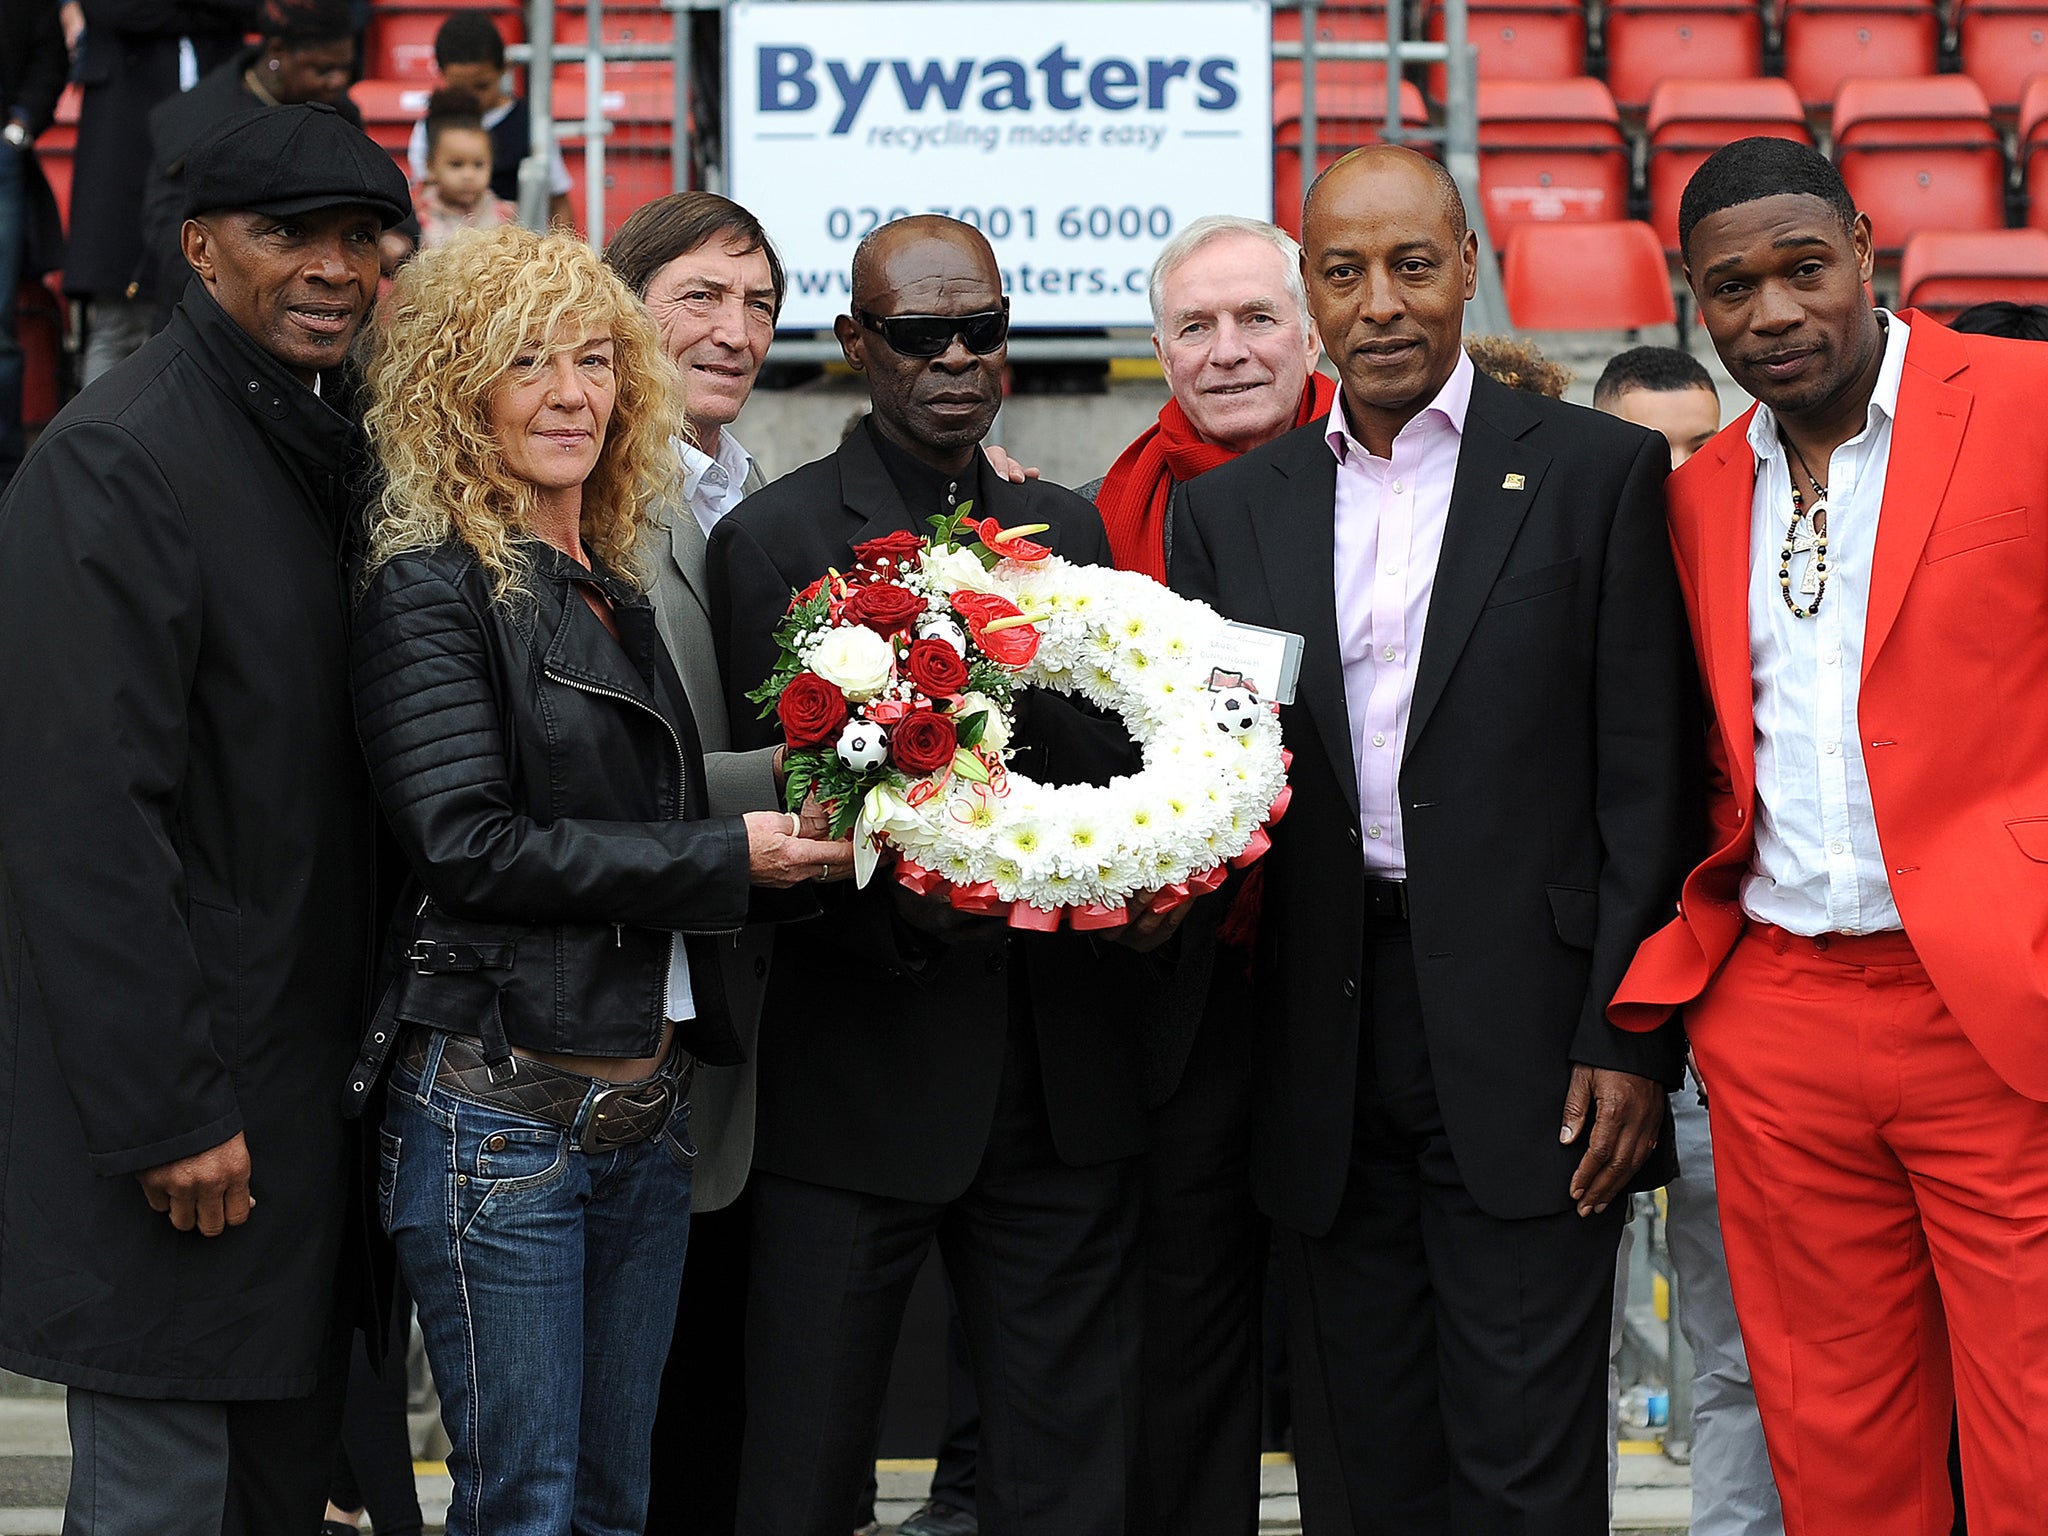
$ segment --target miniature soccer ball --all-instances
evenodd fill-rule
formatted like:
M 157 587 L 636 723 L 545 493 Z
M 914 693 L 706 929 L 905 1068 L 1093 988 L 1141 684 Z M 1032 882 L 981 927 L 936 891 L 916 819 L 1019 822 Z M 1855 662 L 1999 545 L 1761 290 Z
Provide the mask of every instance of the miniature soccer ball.
M 836 752 L 840 760 L 856 774 L 864 773 L 881 765 L 887 754 L 886 734 L 882 726 L 863 720 L 854 720 L 844 728 L 836 743 Z
M 914 630 L 918 638 L 935 638 L 943 641 L 964 657 L 967 649 L 967 636 L 961 626 L 949 614 L 929 614 L 918 620 Z
M 1250 690 L 1242 687 L 1233 687 L 1218 691 L 1211 702 L 1211 716 L 1218 730 L 1228 734 L 1243 735 L 1248 733 L 1256 722 L 1258 705 L 1256 698 Z

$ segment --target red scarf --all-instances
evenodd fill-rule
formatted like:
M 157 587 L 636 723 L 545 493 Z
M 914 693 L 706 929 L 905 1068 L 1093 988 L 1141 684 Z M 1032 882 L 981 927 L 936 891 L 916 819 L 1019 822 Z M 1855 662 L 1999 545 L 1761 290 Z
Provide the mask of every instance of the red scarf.
M 1188 481 L 1239 456 L 1234 450 L 1202 440 L 1176 400 L 1170 397 L 1159 413 L 1158 419 L 1123 452 L 1106 476 L 1096 498 L 1118 568 L 1143 573 L 1162 583 L 1166 582 L 1165 531 L 1172 484 Z M 1335 382 L 1312 371 L 1291 425 L 1299 427 L 1329 413 L 1335 398 Z

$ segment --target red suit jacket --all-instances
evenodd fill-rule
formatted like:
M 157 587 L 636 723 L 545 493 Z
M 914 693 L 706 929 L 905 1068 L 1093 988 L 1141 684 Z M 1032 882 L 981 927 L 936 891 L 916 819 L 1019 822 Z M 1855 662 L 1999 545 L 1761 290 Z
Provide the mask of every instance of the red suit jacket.
M 2048 1101 L 2048 345 L 1958 334 L 1908 310 L 1910 332 L 1872 571 L 1858 721 L 1881 845 L 1902 924 L 1945 1004 L 1992 1067 L 2020 1094 Z M 1651 1029 L 1706 988 L 1744 928 L 1738 885 L 1751 863 L 1757 802 L 1748 607 L 1754 457 L 1745 438 L 1753 410 L 1720 433 L 1667 483 L 1671 536 L 1708 704 L 1710 854 L 1685 879 L 1677 918 L 1643 943 L 1608 1012 L 1625 1029 Z

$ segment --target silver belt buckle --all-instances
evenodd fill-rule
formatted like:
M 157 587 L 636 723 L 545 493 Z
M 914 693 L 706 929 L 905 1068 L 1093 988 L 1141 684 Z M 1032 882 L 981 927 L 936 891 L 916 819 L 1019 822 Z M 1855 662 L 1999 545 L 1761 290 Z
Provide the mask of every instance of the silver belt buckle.
M 667 1079 L 658 1079 L 652 1084 L 616 1085 L 600 1090 L 589 1104 L 579 1144 L 581 1150 L 590 1153 L 649 1139 L 664 1126 L 674 1103 L 673 1085 Z M 635 1135 L 634 1130 L 650 1118 L 654 1129 Z M 641 1112 L 620 1113 L 629 1104 Z M 623 1132 L 615 1129 L 621 1121 L 627 1122 Z

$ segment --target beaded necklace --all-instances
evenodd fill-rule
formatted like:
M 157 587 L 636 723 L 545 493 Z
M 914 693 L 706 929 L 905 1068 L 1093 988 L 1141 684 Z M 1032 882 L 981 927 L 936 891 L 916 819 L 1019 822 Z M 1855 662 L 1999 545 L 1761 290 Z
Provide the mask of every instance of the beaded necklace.
M 1811 485 L 1815 499 L 1809 511 L 1796 476 L 1789 473 L 1792 507 L 1781 552 L 1778 576 L 1782 599 L 1795 618 L 1803 620 L 1818 614 L 1827 587 L 1827 493 L 1797 449 L 1781 434 L 1780 438 Z M 1802 606 L 1794 600 L 1790 566 L 1794 553 L 1810 553 L 1812 557 L 1799 585 L 1800 595 L 1812 598 L 1810 606 Z

